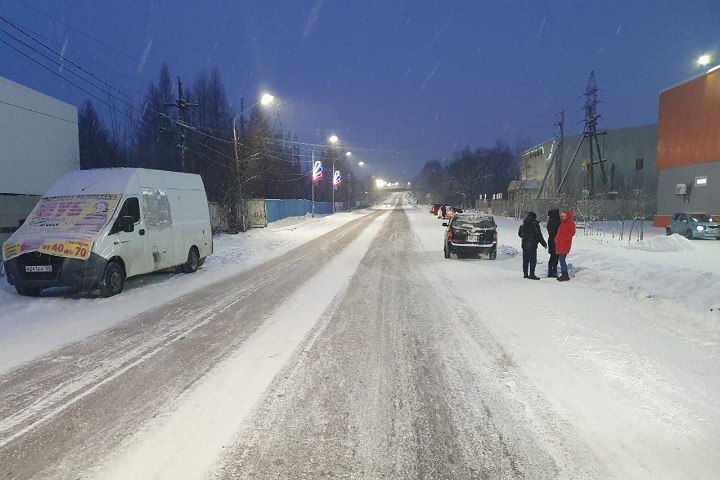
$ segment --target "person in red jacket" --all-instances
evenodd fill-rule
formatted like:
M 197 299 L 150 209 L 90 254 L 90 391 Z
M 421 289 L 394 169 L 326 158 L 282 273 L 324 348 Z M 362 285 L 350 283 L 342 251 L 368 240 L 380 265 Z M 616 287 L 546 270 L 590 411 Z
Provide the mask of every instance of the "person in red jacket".
M 561 222 L 555 237 L 555 243 L 556 251 L 561 268 L 561 275 L 558 279 L 558 281 L 569 281 L 569 276 L 566 260 L 566 256 L 570 253 L 572 242 L 572 238 L 576 232 L 576 227 L 573 219 L 573 215 L 571 211 L 565 211 L 560 214 Z

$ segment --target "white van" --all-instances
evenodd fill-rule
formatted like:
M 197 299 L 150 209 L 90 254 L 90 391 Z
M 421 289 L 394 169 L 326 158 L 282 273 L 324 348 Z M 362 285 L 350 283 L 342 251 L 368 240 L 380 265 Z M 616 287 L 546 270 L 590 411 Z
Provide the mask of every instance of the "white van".
M 137 168 L 112 168 L 75 171 L 64 175 L 51 186 L 21 226 L 3 245 L 3 258 L 8 281 L 22 295 L 39 295 L 43 288 L 58 286 L 73 286 L 85 293 L 99 289 L 103 295 L 109 296 L 121 293 L 126 278 L 178 266 L 187 274 L 196 271 L 213 249 L 208 203 L 202 179 L 199 175 Z

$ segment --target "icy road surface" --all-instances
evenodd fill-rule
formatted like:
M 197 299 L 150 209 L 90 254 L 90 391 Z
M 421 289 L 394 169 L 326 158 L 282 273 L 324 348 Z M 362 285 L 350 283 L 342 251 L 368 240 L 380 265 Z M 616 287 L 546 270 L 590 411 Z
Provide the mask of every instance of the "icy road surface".
M 688 260 L 659 251 L 685 239 L 658 239 L 630 252 L 578 237 L 568 261 L 573 265 L 573 281 L 563 284 L 547 278 L 535 283 L 522 279 L 515 220 L 499 219 L 501 248 L 497 260 L 443 259 L 441 222 L 421 208 L 396 208 L 366 215 L 251 269 L 132 316 L 121 323 L 14 368 L 0 376 L 0 478 L 209 479 L 262 478 L 561 478 L 715 478 L 720 462 L 720 378 L 717 318 L 704 306 L 711 294 L 684 295 L 683 286 L 702 276 L 698 286 L 718 284 L 711 263 L 684 270 Z M 640 280 L 646 275 L 665 272 L 656 259 L 674 260 L 678 288 Z M 78 301 L 79 312 L 99 306 Z M 691 248 L 713 249 L 712 241 Z

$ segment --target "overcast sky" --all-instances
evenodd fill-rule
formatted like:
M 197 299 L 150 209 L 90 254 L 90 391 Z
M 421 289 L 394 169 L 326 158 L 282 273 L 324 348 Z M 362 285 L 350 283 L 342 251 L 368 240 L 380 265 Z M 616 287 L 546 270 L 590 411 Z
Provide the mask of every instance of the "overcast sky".
M 555 135 L 555 113 L 565 110 L 568 134 L 580 131 L 582 99 L 590 71 L 594 69 L 601 96 L 601 129 L 656 123 L 659 91 L 701 73 L 694 60 L 701 54 L 718 50 L 720 4 L 717 0 L 661 1 L 604 0 L 600 1 L 361 1 L 319 0 L 255 1 L 185 0 L 0 0 L 0 14 L 28 31 L 47 37 L 50 45 L 139 102 L 165 60 L 173 76 L 181 76 L 188 87 L 201 67 L 219 69 L 230 101 L 238 112 L 241 96 L 250 106 L 265 89 L 279 97 L 278 114 L 286 131 L 296 132 L 301 142 L 322 143 L 332 133 L 375 173 L 414 177 L 426 160 L 451 158 L 459 148 L 489 146 L 502 139 L 514 147 L 521 136 L 536 144 Z M 0 75 L 78 106 L 89 96 L 0 43 Z M 17 35 L 6 23 L 0 29 Z

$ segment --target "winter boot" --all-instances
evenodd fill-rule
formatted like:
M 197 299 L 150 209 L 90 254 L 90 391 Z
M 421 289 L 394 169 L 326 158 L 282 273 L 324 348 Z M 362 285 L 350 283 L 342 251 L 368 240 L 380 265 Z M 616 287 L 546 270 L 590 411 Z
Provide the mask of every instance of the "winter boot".
M 532 280 L 539 280 L 541 279 L 534 274 L 533 274 L 528 277 L 528 278 Z
M 560 277 L 558 277 L 558 281 L 569 281 L 570 279 L 569 274 L 567 273 L 562 273 Z

